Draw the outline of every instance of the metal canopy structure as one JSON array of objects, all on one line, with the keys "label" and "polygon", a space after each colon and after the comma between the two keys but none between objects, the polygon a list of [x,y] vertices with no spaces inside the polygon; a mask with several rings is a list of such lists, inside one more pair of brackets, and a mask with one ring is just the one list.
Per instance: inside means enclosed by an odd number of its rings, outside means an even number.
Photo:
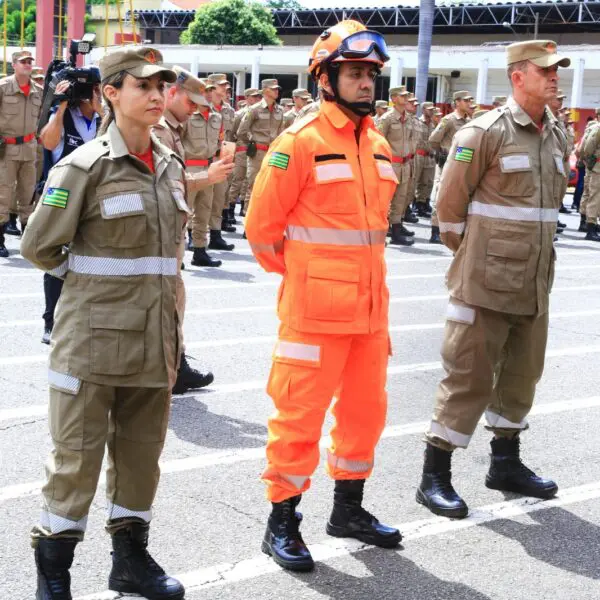
[{"label": "metal canopy structure", "polygon": [[[506,32],[506,24],[519,33],[532,33],[537,19],[539,33],[561,33],[600,29],[600,0],[567,0],[554,2],[520,2],[497,4],[460,4],[445,6],[436,6],[434,17],[434,33],[491,33]],[[316,34],[344,19],[354,19],[364,23],[367,27],[387,33],[414,33],[418,32],[419,8],[412,5],[380,8],[333,8],[273,11],[275,27],[280,35],[307,34]],[[195,11],[160,11],[140,10],[134,11],[137,23],[143,29],[185,29],[194,18]]]}]

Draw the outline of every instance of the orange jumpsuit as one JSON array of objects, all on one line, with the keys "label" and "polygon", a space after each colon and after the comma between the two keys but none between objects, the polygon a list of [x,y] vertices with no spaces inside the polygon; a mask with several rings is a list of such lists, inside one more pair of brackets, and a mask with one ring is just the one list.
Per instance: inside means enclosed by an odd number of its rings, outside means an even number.
[{"label": "orange jumpsuit", "polygon": [[388,210],[397,182],[392,166],[390,146],[375,128],[370,116],[362,119],[357,141],[355,126],[333,102],[323,102],[320,111],[292,125],[273,142],[257,176],[246,220],[246,234],[256,258],[265,270],[284,275],[278,296],[278,313],[281,323],[267,390],[277,408],[268,425],[267,466],[262,476],[267,485],[267,498],[276,503],[309,489],[310,477],[320,462],[319,443],[326,413],[335,394],[337,399],[332,410],[336,422],[331,432],[332,443],[328,453],[327,470],[334,479],[365,479],[372,471],[375,448],[385,424],[387,401],[385,386],[390,343],[388,333],[388,293],[384,255]]}]

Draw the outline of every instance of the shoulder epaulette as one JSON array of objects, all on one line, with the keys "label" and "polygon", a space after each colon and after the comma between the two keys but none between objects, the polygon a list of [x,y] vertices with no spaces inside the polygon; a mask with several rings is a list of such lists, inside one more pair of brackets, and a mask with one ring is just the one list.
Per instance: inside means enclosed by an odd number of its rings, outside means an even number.
[{"label": "shoulder epaulette", "polygon": [[103,156],[107,155],[110,151],[107,135],[103,135],[85,144],[59,162],[65,164],[69,163],[85,171],[89,171],[94,164]]},{"label": "shoulder epaulette", "polygon": [[477,118],[467,123],[464,127],[472,127],[487,130],[509,110],[508,105],[503,105],[503,106],[495,108],[491,110]]}]

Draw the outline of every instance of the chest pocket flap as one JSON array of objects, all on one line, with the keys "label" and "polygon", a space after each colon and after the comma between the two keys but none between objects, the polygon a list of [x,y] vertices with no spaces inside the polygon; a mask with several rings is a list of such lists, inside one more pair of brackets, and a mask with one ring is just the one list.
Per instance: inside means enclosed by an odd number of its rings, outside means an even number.
[{"label": "chest pocket flap", "polygon": [[19,98],[15,95],[7,95],[2,98],[2,112],[9,114],[14,114],[18,113],[19,109]]},{"label": "chest pocket flap", "polygon": [[499,194],[510,197],[528,197],[533,195],[535,189],[532,163],[528,147],[509,146],[501,148],[498,159],[500,172]]},{"label": "chest pocket flap", "polygon": [[315,179],[318,184],[325,184],[343,181],[350,181],[354,180],[354,177],[351,165],[347,162],[327,162],[320,164],[316,164],[314,172],[315,172]]}]

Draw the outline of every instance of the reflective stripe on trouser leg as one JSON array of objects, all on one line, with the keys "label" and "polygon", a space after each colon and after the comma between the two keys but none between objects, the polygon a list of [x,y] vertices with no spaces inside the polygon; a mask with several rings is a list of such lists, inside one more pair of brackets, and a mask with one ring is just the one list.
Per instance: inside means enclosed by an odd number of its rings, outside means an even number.
[{"label": "reflective stripe on trouser leg", "polygon": [[373,334],[358,335],[352,336],[352,341],[337,394],[337,398],[331,412],[335,420],[331,433],[332,444],[328,452],[327,471],[335,479],[364,479],[369,476],[373,468],[375,448],[384,429],[387,410],[387,394],[385,390],[390,344],[387,330],[382,330]]},{"label": "reflective stripe on trouser leg", "polygon": [[192,220],[192,234],[193,246],[197,248],[205,248],[208,244],[208,231],[210,218],[212,209],[214,186],[208,186],[196,192],[193,201],[194,213]]},{"label": "reflective stripe on trouser leg", "polygon": [[432,423],[426,434],[426,440],[435,445],[448,449],[467,446],[479,420],[493,398],[494,375],[499,364],[509,333],[512,316],[501,313],[467,305],[452,298],[448,307],[444,338],[441,354],[446,375],[438,386]]},{"label": "reflective stripe on trouser leg", "polygon": [[36,182],[36,171],[35,160],[25,161],[20,162],[16,182],[16,197],[18,213],[21,223],[27,223],[29,217],[33,211],[33,198]]},{"label": "reflective stripe on trouser leg", "polygon": [[536,386],[543,373],[548,329],[548,313],[536,316],[512,316],[512,326],[504,350],[502,358],[496,370],[494,391],[491,403],[486,412],[486,427],[498,433],[508,430],[522,430],[528,427],[526,418],[533,404]]},{"label": "reflective stripe on trouser leg", "polygon": [[279,502],[303,492],[310,487],[310,477],[320,462],[319,444],[326,412],[330,405],[335,391],[339,386],[351,343],[351,335],[323,335],[300,333],[281,324],[278,339],[273,356],[273,362],[267,387],[267,391],[273,400],[276,410],[268,422],[267,465],[261,478],[267,485],[267,498],[273,502]]},{"label": "reflective stripe on trouser leg", "polygon": [[89,508],[95,494],[101,470],[108,430],[108,416],[115,400],[115,388],[81,381],[66,373],[54,369],[50,372],[49,415],[49,426],[54,448],[46,464],[47,481],[43,488],[44,508],[39,526],[32,531],[33,538],[62,535],[72,524],[73,529],[67,531],[77,531],[82,539]]},{"label": "reflective stripe on trouser leg", "polygon": [[437,205],[437,198],[441,176],[442,170],[438,165],[436,165],[434,178],[431,195],[431,205],[432,211],[431,224],[433,228],[439,226],[436,207]]},{"label": "reflective stripe on trouser leg", "polygon": [[[117,401],[111,415],[108,443],[107,496],[109,512],[108,519],[141,519],[147,521],[151,518],[151,509],[160,477],[159,460],[163,448],[167,430],[170,402],[170,390],[163,388],[122,388],[117,389]],[[107,529],[114,534],[115,527],[109,522]]]},{"label": "reflective stripe on trouser leg", "polygon": [[245,204],[247,208],[250,201],[253,187],[257,175],[260,169],[263,159],[267,153],[262,150],[257,150],[256,156],[247,158],[247,187],[245,197]]}]

